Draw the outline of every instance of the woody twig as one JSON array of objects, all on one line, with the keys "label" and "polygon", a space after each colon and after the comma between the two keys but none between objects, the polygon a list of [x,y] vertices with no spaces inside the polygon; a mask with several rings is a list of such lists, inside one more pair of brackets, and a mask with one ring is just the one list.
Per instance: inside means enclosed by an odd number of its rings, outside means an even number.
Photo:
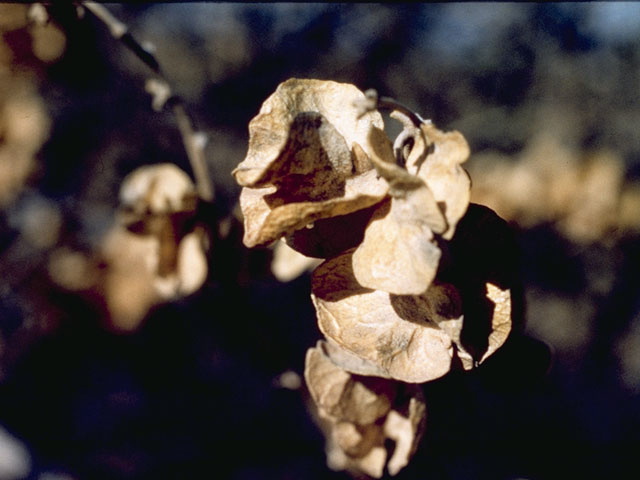
[{"label": "woody twig", "polygon": [[119,41],[140,59],[156,76],[146,81],[145,89],[152,95],[152,107],[157,111],[162,110],[166,105],[170,107],[176,120],[179,131],[194,174],[197,191],[200,198],[206,201],[212,201],[214,197],[214,189],[208,170],[204,150],[206,143],[206,137],[204,133],[196,129],[188,113],[183,100],[178,96],[174,94],[169,82],[164,75],[159,63],[152,52],[153,48],[147,45],[143,45],[134,38],[126,24],[117,19],[104,5],[91,1],[85,1],[80,5],[107,26],[113,38]]}]

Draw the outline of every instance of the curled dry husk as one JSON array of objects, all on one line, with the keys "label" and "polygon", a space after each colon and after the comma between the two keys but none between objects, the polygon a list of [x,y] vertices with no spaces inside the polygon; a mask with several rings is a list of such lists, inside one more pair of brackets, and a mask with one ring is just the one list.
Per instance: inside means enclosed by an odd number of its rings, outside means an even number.
[{"label": "curled dry husk", "polygon": [[353,85],[317,80],[290,79],[279,86],[275,93],[265,101],[259,113],[249,124],[250,138],[247,156],[232,173],[237,181],[243,188],[240,199],[245,225],[244,244],[249,247],[270,243],[284,235],[288,235],[319,219],[344,215],[374,205],[387,194],[387,186],[366,161],[368,135],[372,125],[382,129],[382,120],[379,112],[370,112],[358,118],[358,110],[352,107],[355,100],[363,98],[363,94]]},{"label": "curled dry husk", "polygon": [[377,209],[365,231],[364,239],[353,254],[353,268],[356,279],[362,286],[397,294],[419,294],[424,292],[435,278],[441,253],[434,241],[434,233],[443,233],[446,228],[446,222],[430,189],[422,179],[395,164],[390,142],[375,142],[376,136],[373,127],[371,131],[372,161],[379,175],[387,181],[391,198],[390,202],[382,205]]},{"label": "curled dry husk", "polygon": [[[415,386],[380,378],[356,376],[344,370],[332,362],[326,351],[327,343],[320,340],[317,345],[307,351],[305,367],[305,379],[327,437],[327,460],[330,467],[336,470],[349,470],[355,473],[364,473],[375,478],[381,478],[385,469],[392,475],[397,474],[408,462],[415,451],[424,430],[426,415],[426,408],[421,390]],[[391,456],[385,445],[387,438],[395,443]]]}]

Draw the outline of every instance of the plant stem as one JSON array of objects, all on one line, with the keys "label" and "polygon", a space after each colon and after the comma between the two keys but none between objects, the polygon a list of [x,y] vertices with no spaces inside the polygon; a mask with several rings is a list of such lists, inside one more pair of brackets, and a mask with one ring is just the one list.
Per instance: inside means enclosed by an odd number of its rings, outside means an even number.
[{"label": "plant stem", "polygon": [[[199,197],[206,201],[213,201],[214,197],[213,184],[208,171],[204,148],[206,143],[204,133],[196,130],[182,100],[173,94],[168,82],[163,74],[159,63],[150,50],[139,43],[129,31],[127,25],[120,21],[106,8],[101,4],[91,1],[85,1],[80,4],[107,26],[113,38],[120,41],[160,78],[165,89],[163,99],[158,102],[154,99],[154,108],[159,111],[168,100],[171,105],[173,114],[176,120],[188,158],[190,162],[195,179],[196,187]],[[154,89],[146,88],[153,96],[157,93]]]}]

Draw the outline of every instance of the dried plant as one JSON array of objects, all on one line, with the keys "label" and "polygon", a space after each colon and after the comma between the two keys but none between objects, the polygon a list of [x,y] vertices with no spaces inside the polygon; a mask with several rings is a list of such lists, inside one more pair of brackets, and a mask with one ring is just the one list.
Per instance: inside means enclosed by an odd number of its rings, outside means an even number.
[{"label": "dried plant", "polygon": [[[63,32],[53,24],[42,20],[43,6],[36,4],[32,5],[2,4],[0,8],[0,210],[9,207],[17,198],[32,174],[37,168],[37,153],[50,135],[50,119],[44,102],[38,91],[37,76],[27,69],[15,68],[14,63],[34,61],[36,67],[40,68],[57,60],[65,50],[66,38]],[[14,41],[25,36],[29,41]]]},{"label": "dried plant", "polygon": [[154,286],[160,295],[166,299],[190,294],[199,289],[207,277],[207,262],[202,228],[198,229],[195,222],[197,199],[196,189],[188,175],[173,164],[161,164],[141,167],[124,178],[120,191],[122,222],[130,232],[153,239],[154,247],[147,263],[154,276]]},{"label": "dried plant", "polygon": [[[169,163],[140,167],[125,178],[120,189],[119,223],[112,235],[120,249],[139,248],[146,274],[142,276],[136,267],[126,270],[126,274],[114,277],[123,279],[106,291],[107,301],[112,303],[113,322],[120,328],[129,329],[136,326],[151,305],[191,294],[201,288],[208,276],[208,252],[211,231],[198,216],[198,211],[214,201],[215,194],[204,153],[206,136],[195,128],[182,99],[176,95],[164,75],[160,64],[153,54],[153,45],[139,43],[129,30],[128,26],[115,17],[107,8],[97,2],[85,1],[79,8],[89,12],[109,29],[111,36],[132,52],[153,74],[145,83],[145,89],[152,97],[152,108],[158,112],[169,106],[176,122],[195,178],[195,184],[184,171]],[[133,302],[125,295],[120,302],[118,292],[132,288],[139,284],[145,284],[139,287],[141,302]],[[107,254],[116,272],[120,262]],[[118,309],[119,304],[126,306]]]},{"label": "dried plant", "polygon": [[[301,254],[326,259],[312,272],[312,297],[320,329],[327,339],[308,351],[305,378],[327,434],[328,466],[381,477],[385,469],[393,476],[407,463],[419,440],[426,411],[420,390],[414,385],[436,379],[457,367],[469,370],[481,363],[505,342],[520,314],[519,282],[513,261],[513,243],[505,223],[487,208],[470,204],[470,178],[461,166],[469,155],[469,147],[460,132],[442,132],[432,124],[391,99],[378,97],[374,91],[361,92],[352,85],[328,81],[291,79],[281,84],[249,125],[250,137],[247,156],[232,173],[242,188],[240,202],[244,218],[246,247],[267,245],[281,238]],[[391,110],[391,117],[401,122],[404,128],[393,143],[387,138],[380,109]],[[395,452],[390,456],[384,446],[384,438],[395,440]],[[395,410],[401,390],[401,408]]]}]

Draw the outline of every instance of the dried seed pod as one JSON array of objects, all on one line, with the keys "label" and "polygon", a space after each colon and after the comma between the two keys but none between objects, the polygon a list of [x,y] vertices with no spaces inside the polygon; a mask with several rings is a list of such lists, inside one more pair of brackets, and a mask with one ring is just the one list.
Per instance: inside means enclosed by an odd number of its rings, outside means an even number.
[{"label": "dried seed pod", "polygon": [[203,238],[204,232],[200,229],[194,230],[194,220],[197,201],[196,190],[190,178],[174,164],[159,164],[139,168],[125,178],[120,190],[121,210],[121,220],[129,231],[154,239],[155,245],[153,258],[149,260],[149,267],[154,275],[154,285],[158,293],[164,298],[187,295],[197,290],[206,279],[208,270]]},{"label": "dried seed pod", "polygon": [[446,219],[447,227],[442,233],[443,238],[450,240],[454,235],[456,224],[465,213],[469,203],[471,185],[469,175],[460,165],[466,161],[470,153],[469,147],[463,136],[458,131],[442,132],[431,121],[425,121],[416,126],[412,120],[402,113],[395,111],[390,115],[404,124],[404,136],[411,139],[410,150],[405,156],[405,162],[408,172],[422,178],[427,184]]},{"label": "dried seed pod", "polygon": [[[320,330],[343,349],[377,366],[382,376],[412,383],[419,383],[435,379],[447,373],[451,366],[453,347],[450,337],[430,320],[427,308],[414,308],[398,311],[391,296],[387,292],[363,288],[355,278],[352,267],[352,250],[326,261],[315,270],[312,277],[312,299],[316,310]],[[420,298],[423,304],[429,302],[429,289],[421,296],[406,298]]]},{"label": "dried seed pod", "polygon": [[240,203],[244,218],[245,230],[243,242],[248,247],[267,244],[276,240],[281,236],[291,234],[320,219],[344,215],[370,206],[378,202],[386,195],[387,187],[385,182],[376,178],[375,171],[370,171],[364,174],[346,179],[343,185],[343,192],[341,196],[320,201],[306,201],[288,202],[289,191],[280,191],[274,186],[259,188],[244,188],[241,193]]},{"label": "dried seed pod", "polygon": [[321,340],[317,346],[308,350],[305,365],[305,376],[310,393],[319,409],[321,415],[335,421],[345,421],[360,425],[368,425],[383,417],[389,412],[394,393],[389,382],[379,378],[371,377],[364,377],[357,379],[348,372],[335,365],[323,351]]},{"label": "dried seed pod", "polygon": [[[352,375],[333,363],[326,353],[326,342],[321,341],[306,352],[305,379],[320,418],[319,422],[327,437],[327,460],[329,467],[335,470],[346,470],[380,479],[384,473],[385,465],[391,475],[397,474],[408,462],[415,450],[424,430],[426,410],[422,393],[419,388],[390,380]],[[392,455],[384,442],[391,439],[395,444]]]},{"label": "dried seed pod", "polygon": [[[363,94],[353,85],[327,81],[292,78],[280,84],[276,90],[263,104],[259,113],[249,124],[250,139],[248,152],[246,157],[232,173],[239,184],[246,187],[258,187],[273,183],[274,179],[282,178],[291,173],[313,172],[315,159],[296,155],[288,144],[299,145],[304,136],[296,132],[296,126],[318,139],[322,145],[327,147],[327,154],[336,151],[344,155],[341,145],[345,145],[350,153],[354,142],[364,146],[371,124],[383,129],[382,117],[376,112],[370,112],[358,118],[358,110],[352,106],[356,99],[364,98]],[[351,166],[344,157],[327,155],[327,159],[337,172],[345,178],[351,173]],[[300,120],[300,113],[308,117],[311,112],[316,112],[313,118],[325,120],[320,124],[326,127],[326,133],[319,131],[319,126],[309,125],[306,121],[296,123],[296,119]],[[311,163],[303,162],[310,159]]]},{"label": "dried seed pod", "polygon": [[361,117],[352,105],[354,100],[363,97],[362,92],[352,85],[326,81],[290,79],[279,86],[275,93],[265,101],[259,113],[249,124],[250,136],[248,155],[233,172],[236,181],[244,187],[241,196],[241,206],[244,217],[245,229],[244,244],[250,247],[267,244],[282,236],[290,235],[316,220],[348,214],[375,204],[386,195],[386,183],[378,178],[372,170],[368,170],[366,139],[372,124],[382,130],[383,124],[378,112],[371,112]]}]

